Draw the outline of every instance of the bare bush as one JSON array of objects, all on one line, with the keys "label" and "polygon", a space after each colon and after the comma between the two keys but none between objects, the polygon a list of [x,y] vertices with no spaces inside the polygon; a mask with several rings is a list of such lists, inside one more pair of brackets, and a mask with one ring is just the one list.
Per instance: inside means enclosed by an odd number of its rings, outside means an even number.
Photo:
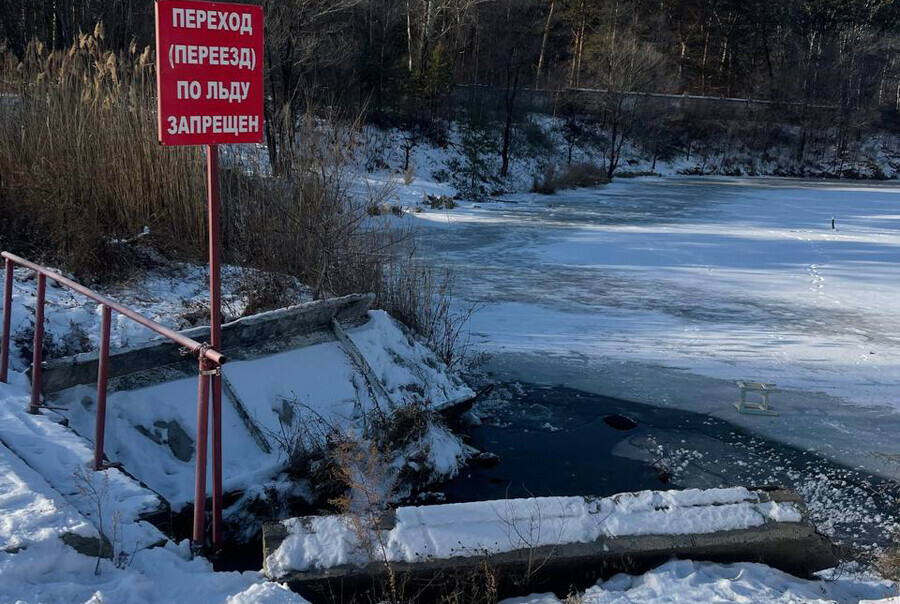
[{"label": "bare bush", "polygon": [[894,581],[900,580],[900,548],[894,547],[886,550],[881,553],[877,559],[875,566],[881,576],[887,579]]},{"label": "bare bush", "polygon": [[266,271],[260,271],[244,270],[241,274],[238,290],[246,299],[246,306],[243,311],[242,316],[248,316],[274,309],[282,308],[292,303],[295,299],[292,292],[294,284],[288,276],[282,273]]},{"label": "bare bush", "polygon": [[557,190],[556,173],[556,168],[555,164],[548,164],[541,174],[534,175],[532,179],[532,192],[545,195],[551,195],[555,194]]},{"label": "bare bush", "polygon": [[453,198],[447,195],[434,195],[426,193],[423,196],[423,204],[435,210],[445,209],[450,210],[456,208],[457,205]]},{"label": "bare bush", "polygon": [[457,369],[469,360],[470,343],[467,332],[471,317],[482,307],[477,304],[469,304],[460,308],[455,303],[453,291],[455,279],[453,271],[435,269],[432,265],[419,259],[414,247],[409,247],[406,255],[392,260],[386,267],[385,285],[380,297],[382,304],[395,317],[425,338],[429,346],[450,369]]},{"label": "bare bush", "polygon": [[594,164],[588,163],[575,163],[568,166],[563,171],[557,171],[556,167],[552,165],[547,168],[542,175],[533,177],[532,191],[536,193],[550,195],[555,194],[557,190],[593,187],[601,186],[610,182],[605,169]]},{"label": "bare bush", "polygon": [[92,511],[96,517],[99,537],[97,545],[95,570],[94,575],[101,575],[101,559],[106,558],[111,560],[115,567],[121,569],[131,565],[139,544],[135,544],[135,549],[130,554],[123,549],[123,530],[121,514],[119,510],[113,511],[112,517],[106,520],[110,499],[109,477],[105,472],[96,472],[80,466],[74,470],[73,477],[77,492],[91,505]]}]

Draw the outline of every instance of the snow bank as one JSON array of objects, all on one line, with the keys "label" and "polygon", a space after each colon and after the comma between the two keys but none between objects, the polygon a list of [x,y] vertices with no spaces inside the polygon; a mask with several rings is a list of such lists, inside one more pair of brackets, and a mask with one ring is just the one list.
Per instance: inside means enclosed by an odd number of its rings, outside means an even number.
[{"label": "snow bank", "polygon": [[[348,518],[338,516],[314,517],[283,521],[289,536],[266,560],[268,575],[282,578],[291,572],[330,568],[339,565],[366,565],[374,558],[394,562],[416,562],[457,557],[480,556],[548,545],[593,542],[601,538],[647,535],[708,533],[761,526],[767,522],[801,522],[801,512],[791,503],[759,502],[758,495],[742,487],[724,489],[626,493],[603,499],[587,499],[583,497],[553,497],[397,508],[396,525],[389,530],[374,531],[362,541]],[[365,552],[364,542],[380,544],[374,553]]]},{"label": "snow bank", "polygon": [[[851,573],[834,572],[820,573],[822,580],[811,581],[800,579],[760,564],[746,563],[725,565],[690,561],[672,561],[641,576],[620,574],[589,589],[584,593],[573,596],[580,604],[683,604],[723,602],[745,602],[757,604],[864,604],[877,601],[883,604],[896,603],[897,586],[893,583]],[[551,593],[504,600],[501,604],[562,604],[571,600],[561,600]]]},{"label": "snow bank", "polygon": [[279,584],[266,582],[259,572],[214,572],[210,563],[201,558],[191,559],[188,541],[176,545],[169,542],[166,546],[137,552],[129,565],[119,568],[108,561],[102,561],[100,575],[94,573],[95,559],[79,554],[56,541],[46,541],[14,554],[0,552],[0,601],[27,604],[99,604],[113,602],[117,604],[153,604],[162,602],[200,604],[306,604],[306,600]]}]

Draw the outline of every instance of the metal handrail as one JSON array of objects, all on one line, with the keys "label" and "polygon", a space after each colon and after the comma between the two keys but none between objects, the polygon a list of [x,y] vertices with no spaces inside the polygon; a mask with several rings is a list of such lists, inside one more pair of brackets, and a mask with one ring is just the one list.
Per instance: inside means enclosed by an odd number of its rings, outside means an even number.
[{"label": "metal handrail", "polygon": [[[0,342],[0,382],[7,383],[10,351],[13,274],[14,264],[35,271],[37,279],[32,367],[32,390],[28,412],[38,414],[41,407],[42,358],[44,327],[44,308],[46,299],[46,282],[48,278],[98,303],[101,309],[101,338],[98,363],[97,398],[93,468],[98,471],[106,468],[103,462],[112,310],[113,310],[198,355],[197,443],[195,486],[194,543],[202,543],[205,529],[206,473],[210,383],[227,359],[224,355],[206,344],[198,342],[160,324],[102,295],[51,270],[8,252],[1,252],[0,256],[5,260],[4,298]],[[214,429],[214,478],[213,509],[215,518],[221,509],[221,435]],[[219,544],[219,522],[214,522],[213,543]],[[216,313],[212,312],[212,319],[216,321]]]},{"label": "metal handrail", "polygon": [[[32,270],[75,291],[120,314],[125,316],[185,348],[189,349],[191,353],[198,353],[202,350],[204,355],[208,360],[216,365],[223,365],[227,359],[223,354],[160,324],[114,301],[47,268],[41,266],[8,252],[3,251],[0,255],[15,264]],[[6,375],[1,376],[5,382]]]}]

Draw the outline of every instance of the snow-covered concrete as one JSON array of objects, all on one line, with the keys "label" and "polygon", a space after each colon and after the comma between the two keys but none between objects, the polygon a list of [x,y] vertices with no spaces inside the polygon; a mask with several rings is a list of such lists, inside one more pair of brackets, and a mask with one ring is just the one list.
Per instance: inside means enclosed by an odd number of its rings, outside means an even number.
[{"label": "snow-covered concrete", "polygon": [[[771,522],[801,522],[801,511],[794,504],[760,500],[758,493],[737,487],[725,489],[626,493],[603,499],[588,499],[581,497],[550,497],[397,508],[395,526],[382,530],[358,527],[351,519],[340,516],[326,516],[282,521],[289,535],[266,559],[267,574],[278,579],[292,573],[346,565],[363,566],[371,562],[420,562],[461,557],[476,557],[544,546],[594,542],[600,538],[647,535],[686,535],[745,529]],[[369,552],[365,544],[378,544]],[[360,530],[371,532],[368,536],[361,535]]]},{"label": "snow-covered concrete", "polygon": [[[361,373],[336,340],[248,360],[229,363],[222,369],[253,420],[274,445],[294,429],[293,425],[305,420],[322,418],[344,430],[354,425],[377,404],[383,407],[386,402],[374,400]],[[165,497],[176,509],[193,500],[197,378],[187,378],[139,389],[113,393],[108,398],[106,454]],[[436,405],[474,393],[444,366],[428,348],[407,333],[384,311],[370,311],[368,322],[347,331],[396,404],[416,397]],[[275,445],[269,454],[261,450],[229,401],[223,403],[223,469],[225,490],[252,489],[278,474],[286,460],[286,451]],[[68,409],[63,412],[80,435],[92,438],[95,418],[94,389],[80,386],[60,394],[60,403]],[[453,474],[462,462],[462,445],[455,436],[442,441],[437,435],[432,453],[444,474]],[[174,441],[172,421],[191,439],[188,450],[179,455],[167,444]]]},{"label": "snow-covered concrete", "polygon": [[56,422],[51,414],[33,415],[25,412],[30,400],[23,374],[12,373],[10,385],[0,384],[0,442],[37,472],[56,491],[64,495],[79,513],[111,539],[114,532],[119,532],[118,539],[124,550],[132,551],[148,547],[165,540],[164,535],[150,523],[138,519],[143,515],[158,510],[161,502],[155,494],[121,471],[113,468],[101,473],[89,470],[94,454],[87,442],[69,429]]},{"label": "snow-covered concrete", "polygon": [[[169,328],[178,330],[208,324],[208,271],[203,265],[167,261],[160,258],[158,268],[135,273],[122,282],[92,285],[96,291]],[[59,286],[48,279],[45,312],[45,358],[55,358],[93,350],[99,346],[101,315],[98,305],[79,294]],[[10,360],[13,370],[25,370],[31,359],[20,356],[20,347],[30,347],[36,296],[36,280],[33,272],[18,267],[14,272],[12,318],[13,353]],[[224,321],[230,321],[242,316],[251,300],[252,292],[246,289],[257,280],[265,279],[265,273],[226,264],[222,272]],[[113,312],[111,330],[111,341],[113,349],[137,345],[158,337],[155,333],[127,318]],[[292,278],[283,277],[285,299],[296,303],[311,300],[311,292]],[[6,271],[0,266],[0,275]]]},{"label": "snow-covered concrete", "polygon": [[95,538],[99,536],[95,527],[48,485],[44,479],[0,442],[0,551],[11,553],[25,549],[37,543],[69,533],[89,538]]},{"label": "snow-covered concrete", "polygon": [[[58,604],[115,602],[125,604],[147,604],[165,602],[200,604],[302,604],[306,601],[279,584],[267,582],[260,573],[216,573],[204,558],[192,558],[187,541],[175,546],[148,523],[136,521],[136,515],[156,501],[151,493],[114,468],[99,473],[88,469],[92,454],[84,441],[46,415],[32,416],[23,413],[28,399],[22,374],[12,374],[14,385],[0,384],[0,601],[28,604]],[[111,546],[113,559],[98,559],[78,552],[60,539],[66,534],[96,539],[101,527]],[[96,496],[87,495],[88,480],[96,489]],[[164,542],[164,546],[145,549],[153,542]]]},{"label": "snow-covered concrete", "polygon": [[[138,520],[139,514],[156,509],[157,496],[115,468],[97,473],[89,469],[94,421],[93,388],[74,388],[55,404],[68,408],[35,416],[25,412],[30,397],[25,375],[12,371],[10,385],[0,384],[0,602],[80,602],[301,603],[305,601],[279,584],[267,583],[260,573],[216,573],[205,559],[192,559],[186,542],[172,545],[154,526]],[[286,400],[347,428],[375,404],[357,370],[336,341],[227,365],[228,376],[252,416],[270,435],[280,430]],[[190,500],[194,470],[193,459],[177,460],[168,446],[161,446],[134,428],[140,424],[152,434],[164,422],[176,421],[190,438],[196,433],[196,379],[187,379],[108,397],[107,454],[178,505]],[[420,342],[406,333],[385,312],[373,311],[367,322],[347,331],[397,403],[418,395],[436,403],[473,393],[458,378],[450,374]],[[282,468],[284,451],[262,452],[247,433],[231,404],[224,404],[226,488],[258,489]],[[427,435],[436,472],[453,473],[462,461],[463,444],[447,432],[435,429],[439,433]],[[99,576],[94,574],[96,559],[77,553],[58,539],[64,533],[96,538],[100,528],[113,543],[115,560],[101,560]],[[58,422],[66,415],[78,433]],[[171,426],[160,436],[173,438]],[[147,549],[153,543],[166,545]]]}]

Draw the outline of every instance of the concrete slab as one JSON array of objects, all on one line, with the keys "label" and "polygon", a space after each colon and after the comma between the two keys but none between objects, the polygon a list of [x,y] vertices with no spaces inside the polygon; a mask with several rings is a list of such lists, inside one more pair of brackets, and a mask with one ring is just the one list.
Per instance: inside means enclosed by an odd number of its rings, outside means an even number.
[{"label": "concrete slab", "polygon": [[[496,582],[500,597],[551,591],[563,597],[574,588],[582,589],[620,572],[643,572],[672,558],[683,558],[721,562],[760,562],[800,576],[834,566],[837,562],[832,544],[809,522],[800,497],[794,492],[781,489],[752,490],[760,502],[792,503],[802,514],[800,521],[767,520],[759,525],[723,531],[674,534],[647,534],[604,536],[590,542],[550,543],[491,554],[474,552],[412,562],[404,561],[389,562],[373,561],[366,564],[343,564],[288,573],[273,569],[270,556],[291,536],[285,523],[267,523],[264,528],[264,555],[267,563],[264,569],[268,576],[288,583],[291,588],[312,601],[326,601],[334,593],[345,597],[371,590],[374,585],[384,585],[391,580],[418,594],[424,591],[444,589],[449,585],[461,584],[474,573],[490,572]],[[312,518],[299,519],[302,526],[312,526]],[[467,531],[464,523],[458,526],[461,535]],[[711,502],[710,509],[723,504]],[[443,527],[452,534],[452,527]]]},{"label": "concrete slab", "polygon": [[[369,309],[374,299],[374,294],[353,294],[342,297],[320,300],[242,318],[222,326],[223,352],[246,351],[265,345],[269,353],[293,345],[291,338],[301,337],[320,330],[330,331],[332,321],[358,321]],[[181,356],[179,346],[166,340],[153,340],[140,346],[111,352],[109,363],[109,378],[118,378],[167,367],[169,379],[180,374],[192,374],[196,372],[196,359]],[[98,353],[94,352],[45,361],[42,376],[42,391],[46,396],[74,386],[97,383]],[[199,327],[180,332],[199,342],[209,342],[209,327]],[[136,386],[146,386],[146,381],[138,380]],[[119,386],[127,385],[127,381],[120,381]]]}]

